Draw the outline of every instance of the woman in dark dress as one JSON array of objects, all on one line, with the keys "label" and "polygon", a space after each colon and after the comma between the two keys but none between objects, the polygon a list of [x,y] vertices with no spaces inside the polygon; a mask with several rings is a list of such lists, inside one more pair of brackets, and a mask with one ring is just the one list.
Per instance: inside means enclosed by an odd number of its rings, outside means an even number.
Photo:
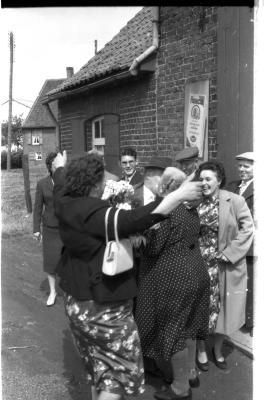
[{"label": "woman in dark dress", "polygon": [[[154,396],[158,399],[191,399],[190,382],[196,387],[199,383],[195,368],[195,339],[207,338],[208,332],[209,278],[199,247],[198,241],[200,224],[196,209],[182,203],[170,213],[170,217],[159,224],[154,228],[149,229],[147,233],[147,245],[145,251],[146,257],[141,269],[139,283],[139,292],[137,300],[136,317],[144,356],[154,359],[158,366],[163,360],[172,362],[173,381],[171,386],[165,391],[156,392]],[[168,168],[161,180],[163,187],[163,196],[177,188],[185,178],[185,173],[175,168]]]},{"label": "woman in dark dress", "polygon": [[[102,265],[105,248],[105,214],[109,206],[107,201],[101,200],[105,184],[104,165],[101,156],[92,154],[72,159],[65,170],[61,168],[66,164],[66,152],[59,154],[54,161],[54,167],[58,169],[54,174],[54,188],[55,210],[59,220],[59,226],[64,248],[58,270],[60,278],[60,286],[65,293],[65,307],[71,329],[81,357],[87,370],[92,387],[93,399],[104,400],[118,400],[122,398],[123,394],[134,395],[144,390],[144,371],[138,332],[132,312],[132,301],[138,292],[133,269],[112,277],[107,276],[102,273]],[[136,210],[120,210],[117,227],[118,235],[120,239],[148,228],[161,220],[184,200],[200,198],[201,194],[200,183],[192,182],[184,185],[178,190],[167,196],[162,202],[155,201],[144,207],[140,207]],[[115,207],[110,211],[108,235],[110,240],[114,239],[113,219],[115,212]]]},{"label": "woman in dark dress", "polygon": [[55,303],[57,294],[56,291],[56,277],[55,270],[60,258],[62,247],[62,242],[60,238],[58,223],[58,220],[54,213],[53,196],[53,188],[54,184],[53,179],[52,164],[57,154],[56,152],[52,152],[47,155],[46,164],[49,175],[37,182],[33,215],[33,230],[34,238],[41,241],[42,239],[43,261],[43,267],[44,271],[47,275],[50,291],[46,306],[53,306]]}]

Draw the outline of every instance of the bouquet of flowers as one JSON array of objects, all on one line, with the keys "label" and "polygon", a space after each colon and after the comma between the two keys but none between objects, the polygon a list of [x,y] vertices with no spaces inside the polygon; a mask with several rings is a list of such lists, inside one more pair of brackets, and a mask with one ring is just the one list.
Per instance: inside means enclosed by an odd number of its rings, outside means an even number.
[{"label": "bouquet of flowers", "polygon": [[104,192],[102,196],[103,201],[104,200],[109,200],[110,205],[118,207],[118,208],[131,209],[131,202],[133,198],[134,193],[134,189],[132,185],[131,185],[126,181],[122,180],[118,181],[108,180],[107,179]]}]

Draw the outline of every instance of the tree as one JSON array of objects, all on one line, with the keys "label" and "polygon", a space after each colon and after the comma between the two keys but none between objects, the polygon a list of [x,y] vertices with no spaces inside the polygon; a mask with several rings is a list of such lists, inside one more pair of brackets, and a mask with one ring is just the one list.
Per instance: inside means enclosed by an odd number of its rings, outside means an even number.
[{"label": "tree", "polygon": [[[23,146],[23,142],[22,125],[24,121],[22,118],[22,114],[18,116],[16,115],[12,117],[12,127],[11,144],[13,144],[17,146],[17,148],[22,148]],[[1,144],[2,146],[7,145],[8,131],[8,122],[6,119],[1,125]]]}]

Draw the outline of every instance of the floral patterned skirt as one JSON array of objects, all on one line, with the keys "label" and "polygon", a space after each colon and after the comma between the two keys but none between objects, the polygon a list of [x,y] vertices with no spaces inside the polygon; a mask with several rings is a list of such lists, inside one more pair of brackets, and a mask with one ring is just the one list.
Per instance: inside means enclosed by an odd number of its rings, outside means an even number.
[{"label": "floral patterned skirt", "polygon": [[143,362],[137,326],[132,315],[132,301],[126,301],[108,304],[99,304],[92,300],[79,302],[69,295],[65,295],[65,309],[78,350],[88,372],[88,379],[92,385],[94,385],[98,391],[105,391],[113,393],[124,393],[128,395],[135,395],[144,392],[144,375]]}]

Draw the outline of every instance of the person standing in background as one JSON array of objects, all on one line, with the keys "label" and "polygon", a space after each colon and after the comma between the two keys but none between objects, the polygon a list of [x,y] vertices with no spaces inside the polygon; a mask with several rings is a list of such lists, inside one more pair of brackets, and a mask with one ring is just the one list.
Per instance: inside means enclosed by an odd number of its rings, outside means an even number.
[{"label": "person standing in background", "polygon": [[[223,165],[216,161],[209,161],[201,164],[198,169],[197,176],[202,183],[203,199],[197,208],[200,219],[200,247],[203,258],[206,263],[210,279],[209,331],[214,336],[212,354],[217,367],[223,369],[228,368],[223,352],[223,343],[225,336],[229,336],[241,328],[245,322],[246,293],[247,281],[246,255],[251,245],[253,238],[254,226],[250,211],[243,197],[222,189],[225,185],[225,171]],[[197,345],[197,366],[204,371],[208,371],[208,359],[205,347],[205,342],[198,340]]]},{"label": "person standing in background", "polygon": [[[253,174],[254,166],[254,152],[246,152],[236,156],[238,172],[240,179],[235,181],[230,182],[227,186],[227,190],[238,194],[244,197],[249,208],[254,221],[254,178]],[[245,324],[246,328],[250,330],[252,336],[253,333],[254,321],[254,309],[253,305],[254,301],[254,267],[256,260],[256,256],[254,253],[254,244],[253,242],[246,256],[247,266],[247,289],[246,312],[246,320]]]},{"label": "person standing in background", "polygon": [[137,155],[136,151],[132,148],[129,147],[122,150],[120,159],[120,163],[122,174],[121,180],[125,180],[126,181],[133,186],[142,182],[143,182],[143,175],[137,169],[138,162],[137,159]]},{"label": "person standing in background", "polygon": [[55,271],[60,257],[63,244],[60,238],[58,224],[58,220],[54,213],[53,198],[53,188],[54,184],[53,179],[53,169],[52,164],[57,154],[56,152],[52,152],[47,155],[46,161],[46,165],[49,175],[37,182],[33,215],[33,235],[36,240],[42,240],[43,260],[43,269],[47,274],[50,292],[49,296],[46,303],[47,306],[53,306],[55,303],[57,294],[56,291],[56,273]]},{"label": "person standing in background", "polygon": [[197,170],[198,164],[198,157],[199,151],[197,147],[195,146],[196,147],[191,147],[185,148],[179,152],[178,152],[174,158],[175,163],[177,167],[183,171],[187,176],[189,176]]}]

